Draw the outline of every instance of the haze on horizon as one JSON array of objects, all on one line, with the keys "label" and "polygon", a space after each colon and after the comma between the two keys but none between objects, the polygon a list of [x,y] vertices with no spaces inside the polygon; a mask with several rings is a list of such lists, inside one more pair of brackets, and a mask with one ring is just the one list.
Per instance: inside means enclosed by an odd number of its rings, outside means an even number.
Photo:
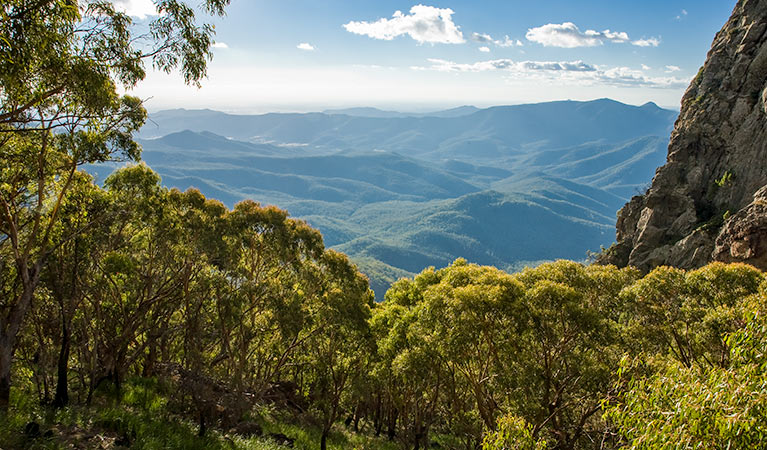
[{"label": "haze on horizon", "polygon": [[[421,112],[467,105],[480,107],[561,100],[588,100],[606,97],[636,106],[651,101],[665,108],[677,108],[685,89],[702,64],[714,35],[730,14],[736,0],[612,2],[605,0],[528,2],[493,0],[477,4],[468,0],[432,1],[353,2],[340,0],[276,2],[233,0],[226,18],[214,21],[217,31],[214,57],[201,89],[185,86],[178,75],[150,72],[146,80],[130,93],[145,99],[150,111],[173,108],[206,108],[242,113],[321,111],[328,108],[367,107]],[[112,0],[131,15],[139,28],[155,13],[151,0]]]}]

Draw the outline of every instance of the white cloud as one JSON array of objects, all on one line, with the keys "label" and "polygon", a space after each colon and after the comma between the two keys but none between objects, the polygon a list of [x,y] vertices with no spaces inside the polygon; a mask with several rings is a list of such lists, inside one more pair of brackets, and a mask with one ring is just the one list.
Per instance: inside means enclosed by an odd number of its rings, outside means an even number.
[{"label": "white cloud", "polygon": [[409,16],[397,10],[391,19],[382,18],[375,22],[353,21],[343,25],[346,30],[352,33],[368,36],[375,39],[390,40],[402,35],[408,35],[419,43],[443,43],[458,44],[466,42],[459,27],[451,20],[454,11],[448,8],[443,9],[419,4],[412,7]]},{"label": "white cloud", "polygon": [[606,68],[589,64],[582,61],[556,62],[544,61],[514,61],[510,59],[500,59],[484,61],[473,63],[460,63],[439,59],[429,59],[430,66],[424,67],[412,67],[412,69],[424,71],[429,70],[443,72],[490,72],[495,71],[513,74],[514,80],[519,81],[529,79],[548,81],[558,84],[589,86],[603,85],[621,87],[672,88],[683,88],[687,86],[690,80],[673,77],[651,77],[646,75],[641,71],[623,67]]},{"label": "white cloud", "polygon": [[679,71],[681,71],[681,68],[677,66],[671,65],[667,65],[666,67],[665,65],[666,71],[664,72],[668,73],[671,73]]},{"label": "white cloud", "polygon": [[474,32],[471,36],[471,39],[476,42],[481,43],[494,43],[493,39],[490,35],[481,33]]},{"label": "white cloud", "polygon": [[656,38],[649,38],[647,39],[640,39],[632,42],[632,45],[643,47],[658,47],[660,44],[660,39]]},{"label": "white cloud", "polygon": [[686,16],[688,15],[688,11],[684,9],[682,9],[680,13],[680,14],[675,17],[676,20],[681,20]]},{"label": "white cloud", "polygon": [[314,51],[315,49],[315,47],[308,43],[301,43],[297,45],[297,47],[298,49],[306,51]]},{"label": "white cloud", "polygon": [[515,72],[546,71],[571,71],[582,72],[597,71],[596,67],[585,63],[581,61],[561,62],[524,61],[516,62],[510,59],[499,59],[467,64],[463,63],[456,63],[451,61],[439,59],[431,59],[427,60],[432,64],[430,67],[413,67],[413,69],[420,70],[433,70],[445,72],[481,72],[499,70]]},{"label": "white cloud", "polygon": [[548,24],[535,28],[530,28],[526,34],[526,38],[531,41],[550,47],[572,48],[581,47],[593,47],[602,45],[606,42],[619,43],[625,43],[629,42],[633,45],[643,47],[656,47],[660,45],[660,40],[657,38],[640,39],[632,42],[626,32],[615,32],[608,29],[603,31],[587,30],[583,33],[573,22],[566,22],[561,24]]},{"label": "white cloud", "polygon": [[610,85],[621,86],[639,87],[662,88],[683,88],[689,85],[690,80],[673,77],[648,77],[643,72],[630,69],[626,67],[617,67],[598,72],[598,76],[595,81]]},{"label": "white cloud", "polygon": [[230,48],[229,47],[228,44],[227,44],[223,42],[216,42],[210,46],[213,48],[226,49]]},{"label": "white cloud", "polygon": [[567,22],[560,24],[548,24],[535,28],[529,29],[525,36],[529,40],[546,46],[567,48],[586,47],[592,47],[601,45],[605,42],[625,43],[629,41],[629,37],[627,33],[623,32],[613,32],[608,29],[601,32],[593,30],[587,30],[583,33],[573,22]]},{"label": "white cloud", "polygon": [[112,0],[116,10],[124,13],[130,16],[142,19],[146,18],[148,16],[156,16],[157,12],[156,8],[152,0]]},{"label": "white cloud", "polygon": [[483,44],[493,44],[499,47],[504,47],[523,46],[524,44],[519,40],[515,40],[511,39],[507,34],[503,40],[495,40],[488,34],[474,32],[471,36],[471,40]]},{"label": "white cloud", "polygon": [[491,51],[489,47],[485,46],[481,47],[479,49],[480,52],[489,53]]},{"label": "white cloud", "polygon": [[651,67],[644,64],[641,65],[642,70],[648,71],[646,70],[651,70]]}]

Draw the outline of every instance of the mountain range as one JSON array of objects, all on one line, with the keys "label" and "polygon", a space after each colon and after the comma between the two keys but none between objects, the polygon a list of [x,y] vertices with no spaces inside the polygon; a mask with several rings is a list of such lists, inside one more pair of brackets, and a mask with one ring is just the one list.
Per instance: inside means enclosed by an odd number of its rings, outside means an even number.
[{"label": "mountain range", "polygon": [[[613,243],[616,211],[628,198],[647,187],[656,168],[665,162],[667,141],[677,113],[649,103],[638,107],[602,99],[588,102],[567,101],[477,109],[472,106],[419,115],[363,108],[298,114],[233,115],[209,110],[169,110],[153,113],[139,135],[144,160],[162,176],[165,185],[182,189],[194,187],[230,206],[246,198],[287,209],[294,216],[302,218],[322,231],[326,244],[348,254],[369,277],[379,299],[392,281],[431,266],[443,267],[458,257],[511,270],[558,258],[585,259],[588,252]],[[113,167],[90,167],[102,179]]]}]

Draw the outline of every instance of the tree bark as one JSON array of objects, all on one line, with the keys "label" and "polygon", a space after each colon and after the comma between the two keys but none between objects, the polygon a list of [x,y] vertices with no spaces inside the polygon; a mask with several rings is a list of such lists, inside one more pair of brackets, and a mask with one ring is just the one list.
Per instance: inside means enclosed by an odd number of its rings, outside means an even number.
[{"label": "tree bark", "polygon": [[397,409],[394,408],[389,417],[387,435],[389,441],[393,441],[393,440],[396,435],[396,426],[399,414]]},{"label": "tree bark", "polygon": [[154,376],[155,372],[155,365],[157,358],[157,342],[156,338],[150,334],[149,338],[151,341],[148,346],[148,351],[143,368],[142,376],[148,378]]},{"label": "tree bark", "polygon": [[67,324],[67,318],[62,309],[62,339],[58,361],[57,382],[55,397],[53,403],[54,407],[61,408],[67,406],[69,402],[68,389],[68,364],[70,353],[71,341],[70,330]]},{"label": "tree bark", "polygon": [[201,409],[199,416],[199,423],[198,436],[203,438],[206,434],[207,429],[206,425],[205,414]]},{"label": "tree bark", "polygon": [[322,435],[321,437],[320,450],[326,450],[327,448],[327,439],[329,432],[329,430],[323,429]]},{"label": "tree bark", "polygon": [[10,401],[11,372],[12,346],[6,342],[6,336],[0,334],[0,412],[7,411]]},{"label": "tree bark", "polygon": [[6,317],[0,317],[0,412],[7,411],[10,403],[11,371],[12,361],[17,337],[24,319],[31,306],[32,298],[39,281],[39,270],[42,263],[38,263],[29,270],[26,265],[21,265],[19,271],[21,275],[23,288],[21,295]]}]

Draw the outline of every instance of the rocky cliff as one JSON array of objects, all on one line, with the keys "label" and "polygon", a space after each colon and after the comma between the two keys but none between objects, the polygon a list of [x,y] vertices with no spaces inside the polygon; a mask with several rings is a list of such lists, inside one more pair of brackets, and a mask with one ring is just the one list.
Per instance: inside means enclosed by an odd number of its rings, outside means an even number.
[{"label": "rocky cliff", "polygon": [[685,93],[680,114],[671,136],[666,164],[657,170],[651,186],[644,195],[635,197],[619,211],[617,223],[617,244],[602,255],[599,262],[622,266],[633,265],[645,271],[663,264],[686,268],[698,267],[713,260],[746,262],[767,270],[767,0],[739,0],[730,19],[716,36],[705,63]]}]

